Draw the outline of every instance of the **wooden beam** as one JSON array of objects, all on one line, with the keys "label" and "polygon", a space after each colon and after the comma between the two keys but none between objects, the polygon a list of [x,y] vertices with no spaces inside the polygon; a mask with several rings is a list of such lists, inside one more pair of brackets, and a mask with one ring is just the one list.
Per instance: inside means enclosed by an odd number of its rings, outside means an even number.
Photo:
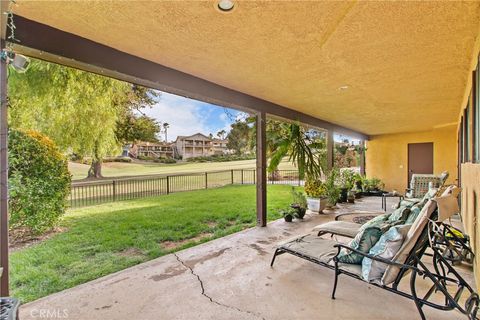
[{"label": "wooden beam", "polygon": [[330,130],[360,139],[368,139],[367,135],[268,101],[237,91],[228,88],[200,78],[112,48],[40,23],[29,20],[20,16],[15,16],[14,21],[16,26],[15,37],[20,42],[13,47],[17,52],[33,57],[103,75],[190,98],[222,106],[234,108],[253,113],[261,112],[295,121],[323,129]]},{"label": "wooden beam", "polygon": [[256,120],[256,173],[257,177],[256,182],[256,197],[257,219],[257,225],[261,227],[266,227],[267,218],[267,199],[266,190],[267,186],[266,163],[266,116],[265,112],[257,113]]},{"label": "wooden beam", "polygon": [[[0,280],[0,296],[4,297],[9,295],[9,254],[8,223],[8,156],[7,152],[8,148],[8,133],[7,110],[7,66],[6,62],[0,60],[0,266],[3,270]],[[0,38],[0,51],[5,48],[5,41]]]},{"label": "wooden beam", "polygon": [[327,135],[327,167],[329,170],[333,168],[334,164],[334,133],[332,130],[328,130]]}]

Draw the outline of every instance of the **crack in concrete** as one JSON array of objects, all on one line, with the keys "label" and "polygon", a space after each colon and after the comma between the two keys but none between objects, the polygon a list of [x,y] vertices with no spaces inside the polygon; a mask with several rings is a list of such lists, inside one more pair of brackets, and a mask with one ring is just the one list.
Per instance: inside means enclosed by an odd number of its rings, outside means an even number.
[{"label": "crack in concrete", "polygon": [[205,288],[202,280],[198,274],[196,274],[192,268],[182,261],[176,253],[173,253],[179,263],[189,270],[192,275],[196,277],[200,285],[201,289],[201,295],[202,295],[207,298],[210,302],[220,306],[240,312],[249,314],[262,319],[262,320],[266,320],[265,318],[251,311],[245,310],[243,310],[234,306],[227,305],[222,303],[215,300],[205,292]]}]

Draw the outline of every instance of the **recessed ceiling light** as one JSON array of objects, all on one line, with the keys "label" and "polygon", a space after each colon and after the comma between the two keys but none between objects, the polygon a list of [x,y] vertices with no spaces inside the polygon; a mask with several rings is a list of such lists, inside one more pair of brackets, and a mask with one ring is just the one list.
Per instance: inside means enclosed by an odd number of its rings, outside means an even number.
[{"label": "recessed ceiling light", "polygon": [[222,0],[218,1],[218,8],[222,11],[226,12],[231,11],[234,7],[235,4],[234,3],[232,0]]},{"label": "recessed ceiling light", "polygon": [[349,86],[347,85],[345,85],[340,87],[337,89],[343,91],[349,89]]}]

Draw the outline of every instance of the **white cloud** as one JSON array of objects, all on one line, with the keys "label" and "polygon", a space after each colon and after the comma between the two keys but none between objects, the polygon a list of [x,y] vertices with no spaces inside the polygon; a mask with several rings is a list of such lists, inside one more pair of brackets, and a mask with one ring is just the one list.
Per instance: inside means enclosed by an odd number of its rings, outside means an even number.
[{"label": "white cloud", "polygon": [[[214,106],[208,107],[204,104],[200,102],[166,93],[162,93],[160,100],[157,104],[150,109],[143,110],[143,112],[149,116],[154,118],[163,123],[166,122],[170,124],[168,131],[168,141],[175,140],[178,135],[191,135],[200,132],[204,134],[209,134],[210,132],[215,135],[219,130],[223,129],[229,132],[230,122],[227,116],[223,117],[224,113],[222,113],[216,123],[209,123],[208,120],[211,116]],[[162,133],[161,138],[165,137]]]}]

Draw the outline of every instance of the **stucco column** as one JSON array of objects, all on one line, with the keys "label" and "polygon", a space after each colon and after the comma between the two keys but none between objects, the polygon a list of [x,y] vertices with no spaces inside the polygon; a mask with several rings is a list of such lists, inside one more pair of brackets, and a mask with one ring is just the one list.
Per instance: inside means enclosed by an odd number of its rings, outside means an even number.
[{"label": "stucco column", "polygon": [[365,146],[365,142],[366,141],[362,140],[360,142],[361,151],[360,149],[360,173],[361,175],[365,175],[366,171],[365,166],[366,161]]},{"label": "stucco column", "polygon": [[257,175],[256,184],[256,197],[257,219],[257,226],[264,227],[266,226],[267,206],[266,190],[267,186],[266,169],[266,116],[265,112],[257,113],[256,120],[256,177]]},{"label": "stucco column", "polygon": [[327,133],[327,169],[329,170],[333,168],[334,164],[334,140],[333,135],[334,137],[334,133],[332,130],[328,130]]}]

